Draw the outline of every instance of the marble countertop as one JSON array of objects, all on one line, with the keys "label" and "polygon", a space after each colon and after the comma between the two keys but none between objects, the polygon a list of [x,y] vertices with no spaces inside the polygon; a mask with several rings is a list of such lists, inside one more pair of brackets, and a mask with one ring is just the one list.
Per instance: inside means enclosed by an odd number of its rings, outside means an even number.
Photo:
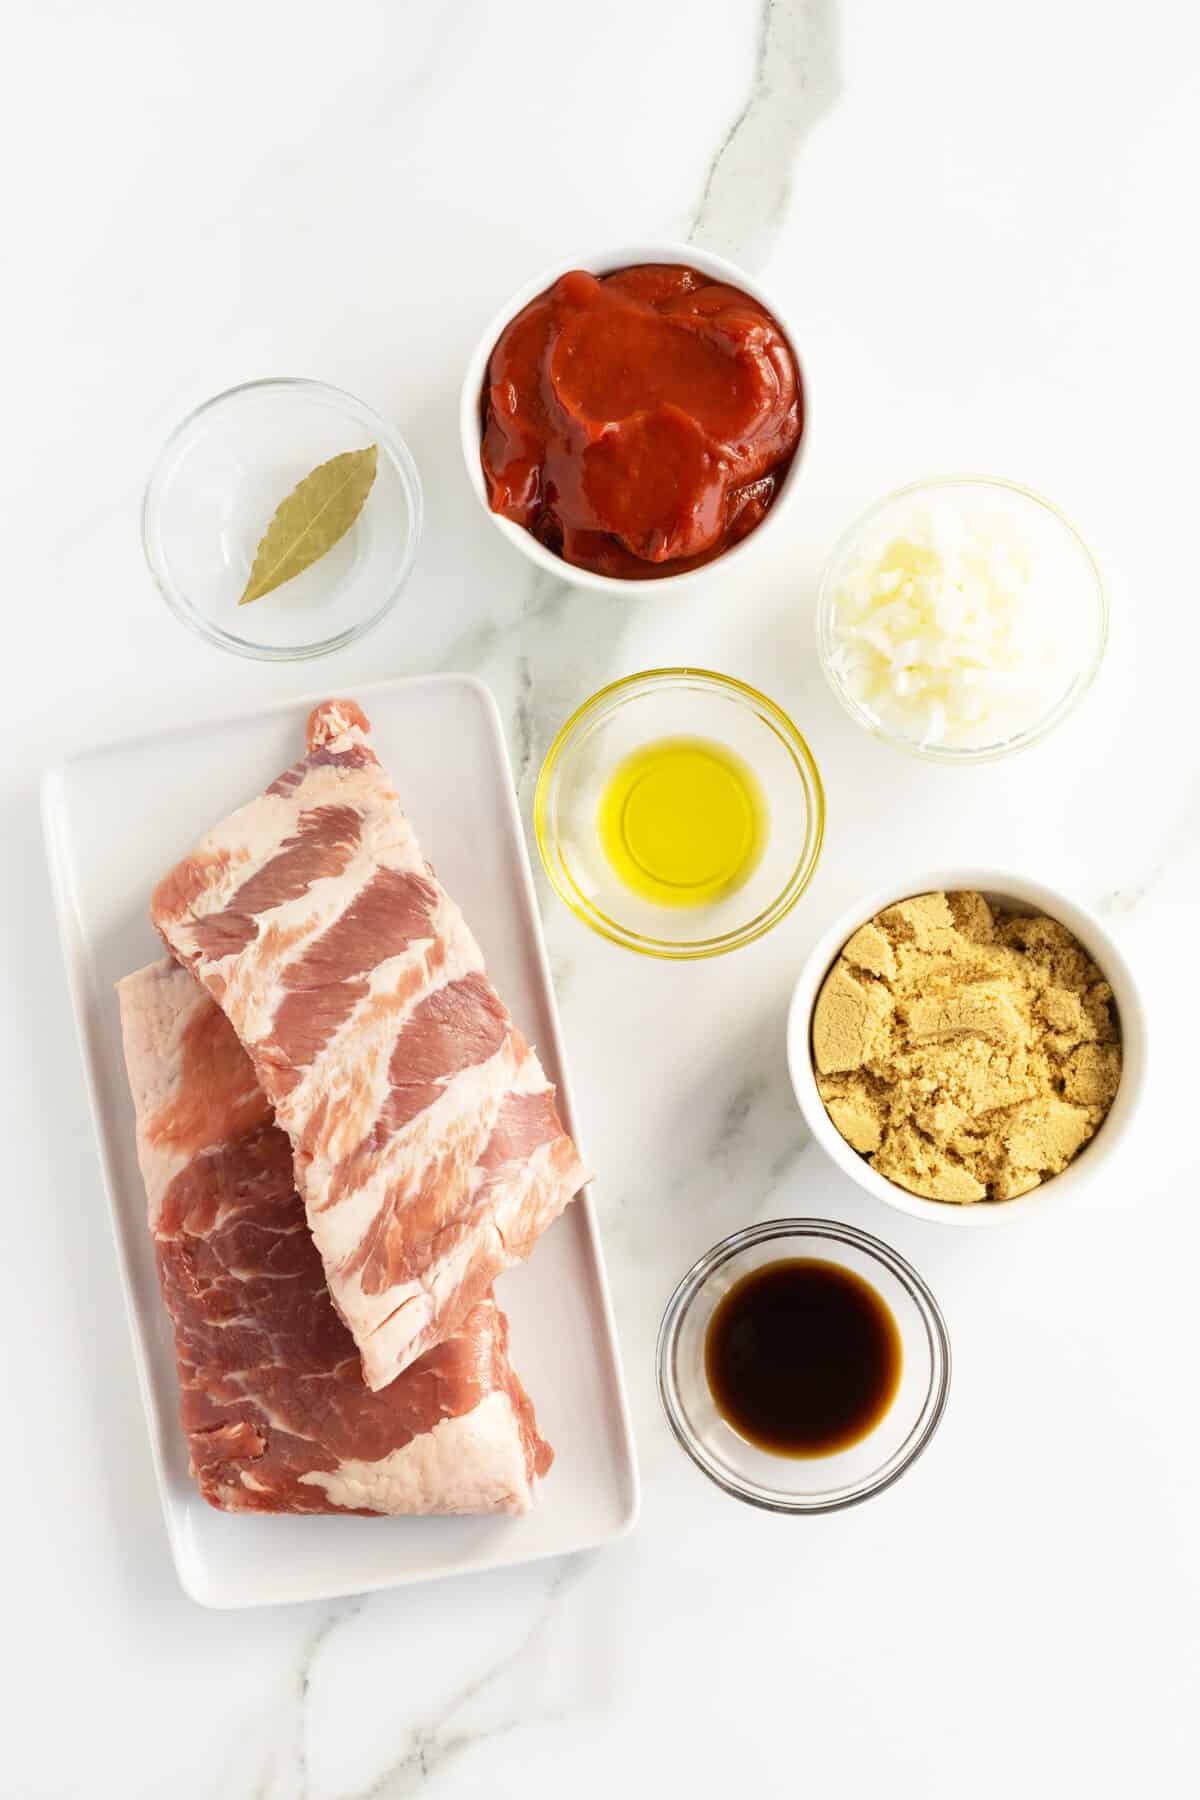
[{"label": "marble countertop", "polygon": [[[0,1791],[15,1796],[324,1800],[800,1792],[985,1800],[1022,1793],[1191,1795],[1200,1740],[1200,1457],[1195,1422],[1197,907],[1200,855],[1197,719],[1195,170],[1200,149],[1200,24],[1170,0],[1129,10],[824,0],[485,5],[479,0],[180,6],[113,0],[50,8],[21,0],[6,35],[3,499],[7,636],[0,1096],[7,1158],[2,1507],[9,1703]],[[609,1549],[514,1571],[337,1603],[226,1615],[200,1611],[177,1588],[163,1533],[42,856],[35,789],[41,770],[74,745],[400,672],[468,668],[492,685],[505,717],[523,808],[554,728],[603,679],[686,660],[760,684],[800,721],[827,780],[829,831],[819,874],[795,914],[759,944],[708,965],[652,966],[596,939],[540,890],[621,1335],[645,1486],[639,1529]],[[1153,1067],[1143,1114],[1102,1183],[1009,1230],[962,1234],[884,1211],[807,1144],[783,1065],[785,1003],[805,950],[832,915],[899,869],[955,860],[1014,864],[1102,909],[1146,985]],[[797,318],[812,403],[803,502],[754,563],[701,592],[606,600],[533,572],[481,516],[461,471],[454,405],[463,361],[485,318],[528,275],[558,256],[652,236],[691,237],[763,275]],[[653,1389],[652,1344],[663,1301],[689,1261],[734,1226],[788,1212],[828,1214],[884,1235],[921,1268],[943,1303],[955,1345],[954,1393],[938,1439],[904,1481],[862,1509],[804,1522],[754,1514],[707,1485],[669,1439]],[[1001,472],[1052,495],[1083,527],[1108,577],[1114,629],[1103,675],[1076,719],[1026,757],[969,771],[918,767],[860,735],[826,692],[811,649],[814,578],[834,537],[865,502],[902,481],[945,469]],[[422,468],[429,513],[418,568],[400,608],[363,643],[314,667],[244,663],[200,644],[169,617],[143,569],[136,525],[142,483],[161,438],[191,405],[237,380],[309,373],[355,391],[399,422]]]}]

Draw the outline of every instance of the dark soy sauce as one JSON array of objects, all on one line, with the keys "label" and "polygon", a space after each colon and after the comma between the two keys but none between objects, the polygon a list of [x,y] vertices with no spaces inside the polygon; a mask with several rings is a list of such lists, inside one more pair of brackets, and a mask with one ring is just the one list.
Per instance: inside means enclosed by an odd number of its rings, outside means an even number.
[{"label": "dark soy sauce", "polygon": [[901,1337],[892,1314],[875,1289],[851,1270],[821,1259],[778,1260],[746,1275],[721,1299],[709,1323],[705,1343],[706,1377],[718,1411],[742,1438],[768,1452],[792,1457],[820,1456],[848,1448],[866,1436],[889,1409],[898,1388],[902,1365]]}]

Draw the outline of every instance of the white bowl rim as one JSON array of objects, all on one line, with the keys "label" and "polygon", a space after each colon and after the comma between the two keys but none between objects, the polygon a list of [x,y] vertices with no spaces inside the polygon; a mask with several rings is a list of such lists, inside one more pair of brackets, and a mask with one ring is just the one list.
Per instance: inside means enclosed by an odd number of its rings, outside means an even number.
[{"label": "white bowl rim", "polygon": [[[918,1219],[968,1228],[985,1228],[1020,1219],[1075,1190],[1083,1181],[1092,1179],[1116,1149],[1145,1089],[1147,1055],[1145,1006],[1139,985],[1122,951],[1096,914],[1063,892],[1009,869],[957,864],[893,879],[845,910],[820,937],[805,960],[793,992],[787,1019],[787,1060],[794,1093],[808,1129],[830,1158],[868,1194]],[[1112,986],[1122,1035],[1122,1074],[1116,1097],[1095,1136],[1062,1172],[1029,1193],[1010,1200],[960,1205],[914,1195],[875,1171],[841,1136],[827,1112],[816,1085],[811,1056],[811,1017],[823,978],[854,931],[887,905],[926,893],[958,891],[970,888],[1057,919],[1077,937]]]},{"label": "white bowl rim", "polygon": [[[537,567],[574,586],[625,596],[643,589],[674,592],[707,579],[750,548],[794,500],[811,426],[810,391],[792,320],[773,293],[737,264],[715,253],[683,241],[666,239],[645,241],[557,259],[525,283],[488,321],[469,357],[460,394],[459,417],[461,447],[469,484],[492,525]],[[544,548],[527,530],[493,512],[488,504],[480,457],[480,402],[486,365],[501,333],[515,314],[572,268],[603,274],[641,263],[685,263],[744,291],[769,310],[787,339],[797,363],[805,409],[801,437],[785,477],[762,522],[741,541],[702,567],[657,579],[640,580],[603,575],[567,563]]]}]

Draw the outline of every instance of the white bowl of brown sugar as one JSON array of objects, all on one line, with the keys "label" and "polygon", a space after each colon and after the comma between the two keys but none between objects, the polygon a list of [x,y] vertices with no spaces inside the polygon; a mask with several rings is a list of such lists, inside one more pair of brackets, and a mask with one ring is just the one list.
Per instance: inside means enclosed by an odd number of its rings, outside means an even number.
[{"label": "white bowl of brown sugar", "polygon": [[1123,1136],[1145,1082],[1145,1017],[1139,989],[1124,957],[1097,917],[1069,897],[1010,871],[953,867],[893,883],[865,899],[833,924],[813,949],[797,982],[788,1016],[788,1055],[792,1084],[807,1125],[828,1154],[865,1192],[916,1217],[975,1228],[1022,1217],[1097,1173]]}]

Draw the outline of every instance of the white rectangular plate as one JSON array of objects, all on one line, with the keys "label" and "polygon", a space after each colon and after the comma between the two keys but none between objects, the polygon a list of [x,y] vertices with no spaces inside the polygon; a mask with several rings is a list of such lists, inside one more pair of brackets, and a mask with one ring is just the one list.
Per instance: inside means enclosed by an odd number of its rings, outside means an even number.
[{"label": "white rectangular plate", "polygon": [[[339,690],[214,724],[184,728],[83,753],[45,776],[42,810],[66,963],[77,1018],[167,1529],[181,1583],[205,1606],[229,1607],[324,1598],[575,1551],[617,1536],[635,1521],[638,1495],[635,1457],[592,1201],[587,1191],[546,1233],[529,1262],[503,1276],[496,1292],[511,1320],[513,1361],[557,1456],[534,1513],[524,1518],[387,1519],[226,1516],[208,1507],[191,1483],[181,1429],[172,1332],[159,1295],[122,1056],[114,982],[163,953],[146,910],[153,885],[209,827],[255,795],[302,753],[309,706]],[[494,983],[557,1083],[563,1120],[574,1134],[575,1122],[538,915],[498,712],[488,690],[471,677],[451,675],[371,684],[351,689],[372,722],[374,743],[428,856],[481,942]]]}]

